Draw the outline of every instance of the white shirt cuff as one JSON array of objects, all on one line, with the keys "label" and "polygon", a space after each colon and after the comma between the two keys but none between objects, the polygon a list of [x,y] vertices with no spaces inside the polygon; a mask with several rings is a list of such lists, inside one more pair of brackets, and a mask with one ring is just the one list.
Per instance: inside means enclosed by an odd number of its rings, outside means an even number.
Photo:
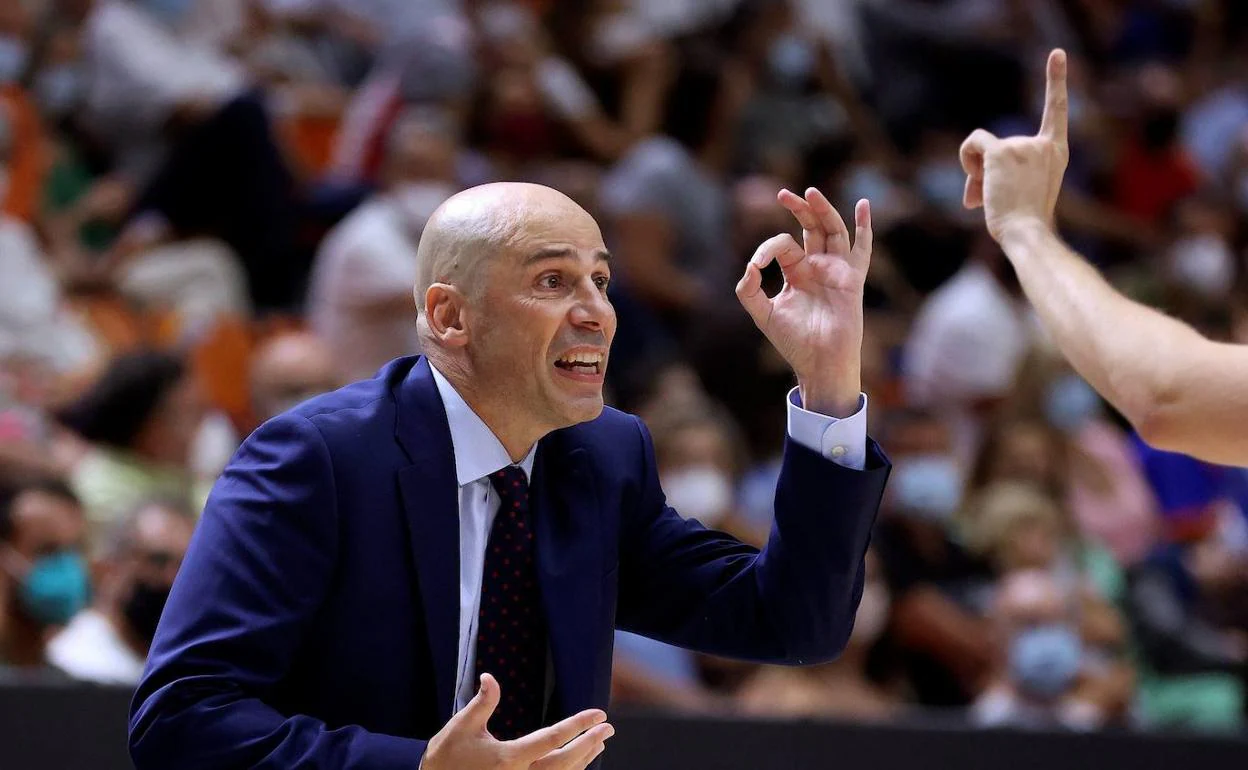
[{"label": "white shirt cuff", "polygon": [[867,413],[867,398],[865,393],[860,395],[859,408],[853,415],[840,419],[807,410],[801,407],[799,389],[795,387],[788,393],[788,436],[797,443],[842,466],[856,470],[864,470],[866,462]]}]

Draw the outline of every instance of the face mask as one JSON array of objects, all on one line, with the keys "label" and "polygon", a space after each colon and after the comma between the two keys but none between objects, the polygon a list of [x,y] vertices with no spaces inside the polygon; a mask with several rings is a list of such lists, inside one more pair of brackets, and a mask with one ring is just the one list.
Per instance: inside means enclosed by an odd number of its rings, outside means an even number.
[{"label": "face mask", "polygon": [[34,82],[34,91],[39,105],[45,113],[55,116],[62,116],[69,112],[78,98],[80,91],[80,77],[76,67],[69,65],[61,65],[42,72]]},{"label": "face mask", "polygon": [[663,477],[662,485],[668,504],[684,517],[696,519],[706,526],[713,526],[723,518],[733,504],[733,488],[728,475],[710,466],[700,466],[672,472]]},{"label": "face mask", "polygon": [[897,507],[906,514],[933,521],[945,522],[950,519],[961,501],[962,493],[962,480],[958,467],[952,458],[942,455],[926,455],[897,459],[890,482]]},{"label": "face mask", "polygon": [[965,211],[962,205],[966,176],[957,162],[938,162],[925,164],[918,172],[916,182],[921,197],[928,203],[946,214],[961,217]]},{"label": "face mask", "polygon": [[1186,287],[1210,298],[1222,298],[1229,292],[1233,278],[1235,260],[1225,240],[1212,234],[1186,236],[1174,244],[1169,257],[1171,273],[1176,280]]},{"label": "face mask", "polygon": [[855,166],[843,184],[844,200],[868,199],[871,203],[873,222],[890,222],[899,214],[900,204],[897,188],[891,180],[875,166],[866,164]]},{"label": "face mask", "polygon": [[0,36],[0,83],[6,83],[18,80],[24,73],[29,53],[27,45],[16,37],[10,35]]},{"label": "face mask", "polygon": [[1078,375],[1071,373],[1059,378],[1050,385],[1045,397],[1045,409],[1047,418],[1050,424],[1063,431],[1077,430],[1099,414],[1101,406],[1099,395]]},{"label": "face mask", "polygon": [[395,201],[406,225],[417,232],[421,230],[437,208],[454,193],[448,185],[434,182],[409,182],[398,186],[394,192]]},{"label": "face mask", "polygon": [[1039,699],[1050,700],[1059,697],[1072,685],[1081,668],[1082,658],[1082,646],[1080,638],[1071,628],[1061,623],[1030,628],[1019,633],[1011,642],[1009,650],[1009,668],[1011,677],[1015,685],[1026,694]]},{"label": "face mask", "polygon": [[872,644],[883,632],[888,621],[891,603],[886,587],[878,582],[868,582],[864,587],[862,596],[851,634],[851,641],[864,646]]},{"label": "face mask", "polygon": [[787,89],[801,88],[811,77],[816,65],[816,52],[811,43],[795,35],[785,34],[774,40],[768,52],[768,63],[772,74],[778,85]]},{"label": "face mask", "polygon": [[128,624],[138,637],[150,644],[153,638],[171,590],[170,586],[155,586],[140,582],[136,584],[130,596],[122,607],[123,614]]},{"label": "face mask", "polygon": [[144,0],[144,5],[149,12],[165,24],[174,27],[180,25],[190,10],[195,0]]},{"label": "face mask", "polygon": [[90,588],[86,565],[82,556],[74,552],[66,551],[38,559],[22,581],[20,596],[23,605],[32,618],[44,625],[63,625],[88,603]]}]

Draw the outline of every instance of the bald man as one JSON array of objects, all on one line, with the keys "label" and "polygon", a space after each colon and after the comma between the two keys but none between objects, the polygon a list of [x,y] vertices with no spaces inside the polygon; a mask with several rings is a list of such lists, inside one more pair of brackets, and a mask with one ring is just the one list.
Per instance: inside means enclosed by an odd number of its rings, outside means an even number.
[{"label": "bald man", "polygon": [[[423,356],[396,359],[373,378],[311,400],[267,422],[245,442],[212,493],[160,623],[130,717],[130,747],[137,768],[300,768],[581,770],[596,762],[614,728],[605,721],[616,627],[712,654],[787,665],[831,660],[844,648],[863,586],[863,557],[888,472],[887,460],[865,433],[865,402],[859,382],[863,287],[872,243],[868,204],[858,204],[855,239],[822,193],[780,193],[779,200],[803,224],[805,247],[786,234],[765,241],[745,268],[737,296],[797,375],[789,400],[789,434],[771,538],[762,552],[682,517],[663,502],[651,438],[638,418],[604,407],[602,385],[617,321],[606,295],[612,267],[595,220],[564,195],[537,185],[499,184],[470,189],[449,199],[432,215],[421,241],[415,300]],[[787,277],[784,289],[772,299],[761,291],[761,269],[775,259]]]}]

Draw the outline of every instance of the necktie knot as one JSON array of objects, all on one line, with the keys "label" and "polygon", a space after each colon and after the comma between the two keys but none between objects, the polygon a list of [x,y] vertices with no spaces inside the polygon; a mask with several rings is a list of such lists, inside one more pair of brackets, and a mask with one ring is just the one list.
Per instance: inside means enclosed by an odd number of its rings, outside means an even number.
[{"label": "necktie knot", "polygon": [[514,465],[510,465],[489,475],[490,480],[496,491],[502,498],[509,499],[528,494],[528,479],[523,469]]}]

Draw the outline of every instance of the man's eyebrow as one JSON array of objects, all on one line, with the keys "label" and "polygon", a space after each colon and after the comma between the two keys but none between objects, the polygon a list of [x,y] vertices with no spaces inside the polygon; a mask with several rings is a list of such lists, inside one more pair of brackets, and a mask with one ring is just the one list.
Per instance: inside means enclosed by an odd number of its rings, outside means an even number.
[{"label": "man's eyebrow", "polygon": [[[538,262],[563,258],[574,258],[577,254],[576,250],[569,246],[552,245],[540,248],[525,259],[524,265],[528,266]],[[605,249],[597,249],[594,254],[596,260],[609,263],[611,259],[610,253]]]}]

